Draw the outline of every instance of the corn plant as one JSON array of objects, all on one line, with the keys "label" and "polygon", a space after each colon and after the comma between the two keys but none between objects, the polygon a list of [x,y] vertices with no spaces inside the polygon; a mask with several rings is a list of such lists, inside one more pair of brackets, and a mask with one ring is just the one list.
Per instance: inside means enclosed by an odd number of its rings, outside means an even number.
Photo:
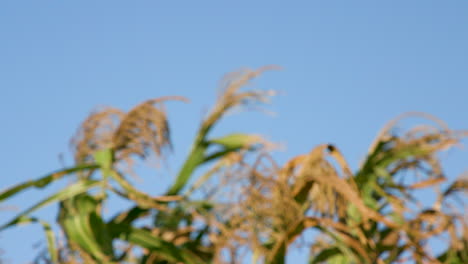
[{"label": "corn plant", "polygon": [[[148,100],[125,112],[115,108],[103,108],[94,112],[83,122],[73,140],[75,166],[62,169],[34,180],[21,183],[0,192],[0,203],[31,188],[44,189],[52,183],[69,177],[73,183],[24,210],[14,218],[0,226],[0,231],[26,223],[38,223],[44,227],[48,250],[37,258],[36,263],[194,263],[285,263],[287,254],[297,245],[310,249],[309,263],[396,263],[411,260],[417,263],[468,263],[468,232],[465,211],[456,198],[468,189],[468,179],[463,177],[448,183],[438,157],[439,153],[456,145],[467,134],[462,131],[452,131],[442,122],[425,114],[413,113],[435,122],[430,126],[418,126],[405,132],[395,133],[392,129],[402,117],[397,119],[384,128],[371,146],[367,156],[354,173],[337,147],[331,144],[318,145],[308,153],[294,157],[284,164],[278,164],[271,153],[275,145],[257,135],[238,133],[212,138],[212,129],[233,109],[267,102],[274,92],[240,89],[264,71],[275,67],[265,67],[257,70],[246,70],[227,75],[222,92],[213,108],[201,122],[188,156],[166,192],[158,194],[145,193],[134,186],[129,179],[135,159],[163,158],[171,148],[170,128],[164,106],[167,101],[188,101],[182,97],[166,97]],[[48,223],[34,216],[35,211],[53,203],[59,207],[57,222],[65,236],[58,240]],[[104,208],[111,194],[131,202],[134,206],[105,218]],[[423,204],[417,192],[421,189],[433,189],[437,199],[434,205]],[[444,239],[445,246],[436,254],[428,248],[437,239]],[[315,230],[318,235],[310,235],[306,230]]]}]

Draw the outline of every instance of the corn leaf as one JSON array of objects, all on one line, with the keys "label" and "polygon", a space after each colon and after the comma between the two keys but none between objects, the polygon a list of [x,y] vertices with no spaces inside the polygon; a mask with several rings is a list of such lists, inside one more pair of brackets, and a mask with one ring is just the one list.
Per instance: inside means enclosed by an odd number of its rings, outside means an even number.
[{"label": "corn leaf", "polygon": [[55,202],[59,202],[73,197],[81,193],[85,192],[99,184],[99,181],[89,180],[81,181],[69,186],[50,196],[24,211],[12,220],[6,224],[0,227],[0,231],[17,224],[26,216],[35,211],[47,205]]},{"label": "corn leaf", "polygon": [[75,167],[63,169],[47,175],[40,178],[36,180],[30,180],[23,183],[10,188],[0,193],[0,202],[27,189],[31,187],[39,188],[43,188],[47,186],[51,183],[57,180],[62,178],[64,176],[69,175],[76,172],[87,170],[97,169],[99,165],[93,164],[84,164]]},{"label": "corn leaf", "polygon": [[173,263],[200,264],[204,263],[194,254],[188,250],[183,248],[176,247],[173,243],[168,242],[152,234],[148,230],[132,227],[128,225],[121,224],[117,225],[113,225],[111,228],[113,231],[115,236],[119,236],[119,238],[152,251],[157,252],[158,256],[169,262]]},{"label": "corn leaf", "polygon": [[319,263],[327,261],[338,255],[340,255],[342,254],[338,247],[331,247],[333,248],[328,248],[323,250],[318,254],[315,256],[313,256],[309,262],[309,264],[319,264]]},{"label": "corn leaf", "polygon": [[185,186],[193,173],[198,166],[204,162],[205,158],[205,153],[208,146],[204,141],[196,146],[191,152],[188,158],[184,164],[177,177],[174,184],[171,187],[167,193],[167,195],[177,195]]},{"label": "corn leaf", "polygon": [[68,240],[72,242],[97,260],[109,262],[113,257],[112,238],[107,226],[98,213],[98,209],[100,205],[101,201],[87,194],[82,194],[74,197],[61,203],[61,208],[59,216],[59,222],[62,226],[67,236]]}]

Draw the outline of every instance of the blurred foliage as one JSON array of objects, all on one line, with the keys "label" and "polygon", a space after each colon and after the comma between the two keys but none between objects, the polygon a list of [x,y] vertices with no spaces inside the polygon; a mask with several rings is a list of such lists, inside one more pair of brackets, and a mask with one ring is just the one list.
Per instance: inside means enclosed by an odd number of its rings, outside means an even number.
[{"label": "blurred foliage", "polygon": [[[215,105],[201,123],[188,155],[168,191],[159,195],[144,193],[129,181],[136,159],[163,158],[171,147],[170,130],[163,103],[170,100],[187,101],[182,97],[168,97],[149,100],[126,112],[113,108],[104,108],[94,112],[84,121],[73,140],[75,165],[7,189],[0,193],[0,203],[31,188],[43,189],[55,182],[71,176],[73,183],[41,200],[1,226],[0,231],[26,223],[38,223],[44,227],[48,249],[36,259],[36,263],[188,263],[242,263],[249,258],[252,263],[283,263],[293,247],[307,247],[310,252],[309,263],[400,263],[410,260],[416,263],[468,263],[468,230],[464,206],[457,203],[456,197],[467,191],[468,179],[463,177],[448,183],[437,154],[456,145],[467,133],[449,130],[443,122],[424,114],[410,113],[430,120],[432,125],[418,126],[396,134],[393,129],[404,116],[398,118],[385,127],[370,148],[367,156],[354,174],[338,148],[330,144],[319,145],[308,153],[294,157],[283,165],[277,164],[270,154],[275,146],[260,136],[238,133],[216,138],[210,136],[213,129],[228,112],[239,107],[250,107],[267,102],[274,92],[240,89],[260,74],[275,67],[267,67],[257,70],[244,70],[227,75],[222,84],[222,91]],[[49,204],[59,205],[58,223],[65,236],[58,240],[49,223],[33,216],[36,211]],[[104,218],[104,208],[110,193],[131,202],[133,207]],[[433,190],[437,200],[432,206],[425,203],[417,193],[420,189]],[[438,239],[446,247],[434,253],[429,246]],[[310,235],[306,230],[315,230],[317,235]]]}]

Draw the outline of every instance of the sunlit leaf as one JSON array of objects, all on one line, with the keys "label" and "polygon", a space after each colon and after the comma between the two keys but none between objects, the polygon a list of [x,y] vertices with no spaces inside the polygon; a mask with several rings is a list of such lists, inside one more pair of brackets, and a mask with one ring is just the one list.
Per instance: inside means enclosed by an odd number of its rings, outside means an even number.
[{"label": "sunlit leaf", "polygon": [[79,247],[97,260],[110,262],[113,257],[113,253],[112,238],[107,226],[103,221],[97,211],[100,201],[91,196],[82,194],[62,202],[59,218],[59,222],[63,227],[69,241],[79,246]]},{"label": "sunlit leaf", "polygon": [[98,185],[99,181],[88,180],[86,181],[81,181],[69,186],[50,196],[31,207],[19,214],[19,215],[9,222],[0,227],[0,231],[4,229],[12,226],[18,224],[23,217],[28,215],[33,212],[43,207],[52,203],[56,203],[71,198],[88,190]]},{"label": "sunlit leaf", "polygon": [[97,169],[99,166],[95,164],[82,164],[84,165],[79,165],[75,167],[64,169],[47,175],[40,178],[36,180],[30,180],[23,183],[10,188],[1,192],[0,193],[0,202],[14,195],[31,187],[38,188],[42,188],[46,187],[51,183],[67,175],[72,174],[76,172],[88,170]]}]

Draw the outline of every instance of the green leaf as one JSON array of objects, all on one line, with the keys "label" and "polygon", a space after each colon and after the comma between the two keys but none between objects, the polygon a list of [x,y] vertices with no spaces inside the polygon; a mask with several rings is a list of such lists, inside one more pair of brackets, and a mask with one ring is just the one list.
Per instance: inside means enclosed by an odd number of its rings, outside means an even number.
[{"label": "green leaf", "polygon": [[239,133],[234,133],[224,137],[212,139],[208,141],[209,145],[213,145],[214,144],[222,146],[221,150],[206,156],[204,162],[210,161],[215,159],[220,158],[232,152],[238,151],[242,149],[246,149],[253,148],[254,144],[262,142],[259,136],[249,134]]},{"label": "green leaf", "polygon": [[118,214],[118,215],[114,216],[110,222],[110,223],[117,224],[124,224],[129,225],[133,223],[133,221],[134,221],[142,217],[148,216],[150,213],[149,209],[143,208],[136,206],[129,210]]},{"label": "green leaf", "polygon": [[30,187],[43,188],[47,186],[54,181],[60,179],[64,176],[80,171],[86,170],[97,169],[99,166],[95,164],[86,164],[80,165],[75,167],[63,169],[47,175],[40,178],[36,180],[30,180],[23,183],[10,188],[0,193],[0,202],[20,192],[25,190]]},{"label": "green leaf", "polygon": [[205,158],[205,153],[208,146],[205,142],[195,146],[195,147],[191,152],[188,158],[184,164],[177,177],[175,183],[171,187],[167,193],[167,195],[177,195],[185,186],[193,173],[198,166],[204,162]]},{"label": "green leaf", "polygon": [[65,188],[43,200],[31,207],[21,213],[16,217],[12,220],[6,224],[0,227],[0,231],[17,224],[21,221],[21,219],[34,211],[43,207],[51,203],[58,202],[68,199],[86,191],[98,185],[99,181],[88,180],[86,181],[81,181]]},{"label": "green leaf", "polygon": [[112,237],[107,225],[106,225],[98,213],[98,209],[102,202],[87,194],[83,194],[72,198],[72,199],[62,202],[59,217],[59,221],[65,232],[69,241],[71,241],[99,261],[106,261],[107,264],[113,258]]},{"label": "green leaf", "polygon": [[136,228],[126,225],[121,224],[119,225],[113,225],[112,228],[114,235],[119,237],[121,239],[150,250],[151,251],[157,252],[158,256],[171,263],[177,263],[196,264],[200,264],[205,263],[194,254],[186,249],[177,247],[173,244],[153,235],[150,231],[143,229]]},{"label": "green leaf", "polygon": [[257,136],[249,134],[241,133],[235,133],[222,137],[209,140],[208,143],[222,145],[224,148],[229,149],[238,149],[250,146],[253,142],[258,142],[260,138]]},{"label": "green leaf", "polygon": [[333,248],[328,248],[324,250],[323,250],[318,254],[312,258],[309,262],[309,264],[317,264],[321,262],[327,261],[331,259],[337,255],[341,255],[342,254],[338,247],[331,247]]}]

